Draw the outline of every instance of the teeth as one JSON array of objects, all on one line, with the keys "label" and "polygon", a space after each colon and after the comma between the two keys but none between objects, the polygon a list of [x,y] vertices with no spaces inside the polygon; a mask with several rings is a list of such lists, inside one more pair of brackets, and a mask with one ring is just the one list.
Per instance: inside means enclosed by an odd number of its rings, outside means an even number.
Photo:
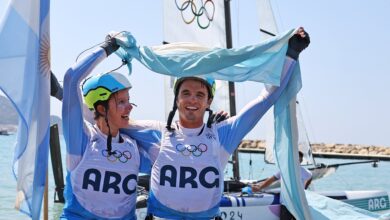
[{"label": "teeth", "polygon": [[193,110],[197,110],[199,108],[193,107],[185,107],[188,109]]}]

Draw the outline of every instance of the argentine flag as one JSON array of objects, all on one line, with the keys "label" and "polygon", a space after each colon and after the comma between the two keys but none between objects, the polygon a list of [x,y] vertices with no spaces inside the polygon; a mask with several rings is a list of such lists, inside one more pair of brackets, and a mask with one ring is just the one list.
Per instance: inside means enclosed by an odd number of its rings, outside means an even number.
[{"label": "argentine flag", "polygon": [[47,163],[48,163],[49,129],[50,101],[49,100],[50,65],[49,58],[50,45],[49,28],[49,0],[32,0],[26,1],[16,0],[12,0],[9,5],[5,15],[2,19],[0,25],[0,88],[12,103],[19,115],[18,135],[14,153],[14,164],[13,169],[17,182],[17,188],[15,208],[28,215],[33,219],[39,219],[45,182]]}]

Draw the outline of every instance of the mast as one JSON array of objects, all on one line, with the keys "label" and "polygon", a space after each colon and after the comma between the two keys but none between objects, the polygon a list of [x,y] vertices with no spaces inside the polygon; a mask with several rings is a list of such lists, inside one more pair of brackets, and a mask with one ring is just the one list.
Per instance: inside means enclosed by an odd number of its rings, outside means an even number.
[{"label": "mast", "polygon": [[[226,39],[226,45],[227,49],[232,48],[232,38],[231,21],[230,4],[230,0],[224,0],[225,21]],[[232,116],[236,115],[236,108],[235,93],[235,89],[234,82],[230,82],[228,83],[229,87],[229,93],[230,111],[230,115]],[[235,150],[232,156],[233,168],[233,175],[234,179],[239,180],[240,178],[239,169],[238,150]]]}]

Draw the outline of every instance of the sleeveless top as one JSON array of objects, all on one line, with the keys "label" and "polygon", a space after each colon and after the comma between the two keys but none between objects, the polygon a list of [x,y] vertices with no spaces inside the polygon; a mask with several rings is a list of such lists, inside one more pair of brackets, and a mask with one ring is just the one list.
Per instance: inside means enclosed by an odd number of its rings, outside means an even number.
[{"label": "sleeveless top", "polygon": [[120,136],[124,138],[122,143],[112,143],[112,154],[109,155],[106,148],[106,136],[90,125],[91,136],[90,140],[81,160],[75,169],[70,172],[70,178],[71,188],[69,189],[73,197],[68,200],[69,196],[67,196],[67,206],[64,213],[72,213],[89,218],[132,219],[136,219],[135,213],[137,178],[139,170],[140,162],[139,154],[136,142],[132,139],[125,135]]},{"label": "sleeveless top", "polygon": [[152,196],[149,198],[148,211],[157,216],[164,217],[170,217],[159,215],[159,210],[164,212],[164,209],[170,213],[175,213],[180,216],[189,216],[194,217],[194,213],[199,213],[198,217],[206,216],[210,213],[215,213],[215,209],[217,209],[222,195],[223,185],[223,168],[219,158],[221,147],[218,139],[218,135],[215,126],[208,129],[204,124],[199,134],[188,135],[183,133],[183,130],[179,128],[172,132],[165,130],[162,141],[159,155],[153,166],[151,178],[151,192]]}]

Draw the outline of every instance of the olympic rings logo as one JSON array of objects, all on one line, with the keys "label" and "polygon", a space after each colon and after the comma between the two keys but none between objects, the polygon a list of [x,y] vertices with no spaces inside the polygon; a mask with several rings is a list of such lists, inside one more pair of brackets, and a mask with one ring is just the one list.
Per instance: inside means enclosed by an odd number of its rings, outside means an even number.
[{"label": "olympic rings logo", "polygon": [[175,2],[177,9],[181,12],[181,16],[183,20],[186,24],[191,24],[196,18],[198,26],[202,29],[207,29],[210,25],[214,18],[215,10],[215,5],[213,1],[214,0],[204,0],[206,1],[201,0],[199,1],[201,5],[202,6],[198,7],[194,0],[184,0],[181,5],[179,5],[178,0],[175,0]]},{"label": "olympic rings logo", "polygon": [[107,149],[103,150],[102,151],[102,156],[106,157],[108,161],[112,162],[121,161],[119,162],[125,163],[132,158],[132,156],[131,152],[127,151],[127,150],[122,152],[118,150],[112,151],[110,154]]},{"label": "olympic rings logo", "polygon": [[189,145],[177,144],[176,146],[176,150],[182,154],[184,156],[190,156],[191,154],[196,157],[200,157],[203,153],[207,151],[208,148],[207,145],[201,143],[197,146],[193,145]]}]

